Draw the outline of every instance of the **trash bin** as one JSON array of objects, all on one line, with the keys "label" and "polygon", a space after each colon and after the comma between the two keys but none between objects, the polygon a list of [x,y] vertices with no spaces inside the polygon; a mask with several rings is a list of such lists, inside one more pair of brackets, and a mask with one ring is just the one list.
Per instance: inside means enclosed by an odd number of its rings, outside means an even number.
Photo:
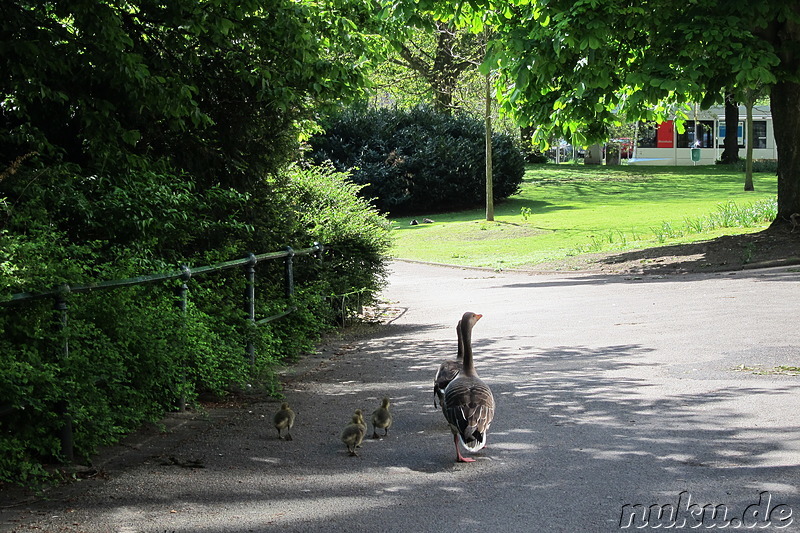
[{"label": "trash bin", "polygon": [[701,149],[699,148],[692,148],[691,151],[691,160],[694,162],[699,162],[701,158]]}]

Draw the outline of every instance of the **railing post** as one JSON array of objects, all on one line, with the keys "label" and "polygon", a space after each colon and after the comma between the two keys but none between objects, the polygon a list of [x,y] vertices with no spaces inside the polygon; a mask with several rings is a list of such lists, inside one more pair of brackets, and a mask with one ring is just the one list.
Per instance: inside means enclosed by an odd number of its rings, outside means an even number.
[{"label": "railing post", "polygon": [[[181,265],[181,269],[182,273],[181,277],[182,283],[179,287],[179,306],[182,316],[182,322],[181,327],[184,328],[184,335],[185,333],[187,316],[188,300],[188,282],[191,277],[191,271],[187,265]],[[180,380],[181,378],[181,391],[179,401],[179,410],[184,413],[186,409],[186,394],[185,390],[186,382],[185,360],[180,364],[182,365]]]},{"label": "railing post", "polygon": [[247,348],[247,353],[251,364],[251,368],[255,366],[255,346],[252,337],[252,332],[255,327],[255,267],[258,259],[251,252],[248,256],[248,261],[245,266],[245,270],[247,278],[247,288],[246,292],[248,317],[250,329],[248,333]]},{"label": "railing post", "polygon": [[182,273],[181,277],[182,283],[179,288],[179,296],[180,300],[179,303],[180,309],[184,317],[185,317],[187,313],[188,293],[188,282],[191,278],[192,273],[187,265],[181,265],[181,269]]},{"label": "railing post", "polygon": [[[65,398],[58,401],[54,408],[63,425],[59,428],[58,434],[61,445],[61,454],[66,461],[71,463],[74,459],[73,433],[72,420],[69,411],[69,401]],[[54,310],[61,313],[58,319],[58,331],[63,334],[62,358],[62,367],[65,365],[69,356],[69,343],[66,331],[68,323],[68,313],[67,296],[70,291],[69,285],[64,284],[60,289],[55,299]]]},{"label": "railing post", "polygon": [[293,296],[294,291],[293,262],[294,252],[291,246],[287,246],[285,249],[288,253],[284,260],[285,272],[285,295],[288,300]]}]

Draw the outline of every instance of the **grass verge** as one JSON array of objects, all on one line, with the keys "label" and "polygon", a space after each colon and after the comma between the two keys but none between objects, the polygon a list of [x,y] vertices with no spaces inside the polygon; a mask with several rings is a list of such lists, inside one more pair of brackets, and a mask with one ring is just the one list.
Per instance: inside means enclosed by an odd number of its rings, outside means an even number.
[{"label": "grass verge", "polygon": [[[534,268],[538,264],[584,254],[622,251],[706,240],[725,235],[755,232],[766,228],[775,216],[777,181],[774,175],[758,174],[754,177],[756,192],[744,192],[744,177],[741,172],[719,166],[675,167],[591,167],[576,165],[544,165],[528,167],[520,193],[495,206],[495,221],[486,222],[483,210],[443,213],[421,213],[412,217],[394,218],[394,256],[400,258],[462,265],[501,268]],[[435,222],[410,225],[411,218],[421,221],[427,218]]]}]

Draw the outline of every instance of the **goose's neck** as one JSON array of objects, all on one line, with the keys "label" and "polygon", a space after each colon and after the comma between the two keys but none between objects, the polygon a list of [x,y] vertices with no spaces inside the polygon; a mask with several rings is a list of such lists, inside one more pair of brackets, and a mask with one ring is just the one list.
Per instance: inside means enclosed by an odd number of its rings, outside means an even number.
[{"label": "goose's neck", "polygon": [[473,362],[473,357],[471,337],[471,329],[470,325],[466,323],[462,325],[462,329],[463,359],[463,373],[466,375],[477,376]]},{"label": "goose's neck", "polygon": [[460,323],[457,329],[458,346],[457,347],[457,360],[463,360],[464,350],[463,337],[461,328]]}]

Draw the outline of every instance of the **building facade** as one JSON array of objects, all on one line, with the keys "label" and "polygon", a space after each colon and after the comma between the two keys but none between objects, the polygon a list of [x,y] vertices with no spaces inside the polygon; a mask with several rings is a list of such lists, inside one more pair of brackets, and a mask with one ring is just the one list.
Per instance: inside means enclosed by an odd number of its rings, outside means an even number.
[{"label": "building facade", "polygon": [[[684,124],[684,132],[679,132],[673,120],[658,124],[645,124],[638,127],[637,141],[628,160],[628,164],[651,165],[702,165],[714,164],[719,160],[724,148],[724,139],[726,131],[724,108],[712,108],[696,113],[696,120],[687,120]],[[754,146],[753,159],[777,160],[771,112],[769,106],[753,106]],[[739,148],[739,158],[746,159],[746,108],[740,105],[737,132]]]}]

